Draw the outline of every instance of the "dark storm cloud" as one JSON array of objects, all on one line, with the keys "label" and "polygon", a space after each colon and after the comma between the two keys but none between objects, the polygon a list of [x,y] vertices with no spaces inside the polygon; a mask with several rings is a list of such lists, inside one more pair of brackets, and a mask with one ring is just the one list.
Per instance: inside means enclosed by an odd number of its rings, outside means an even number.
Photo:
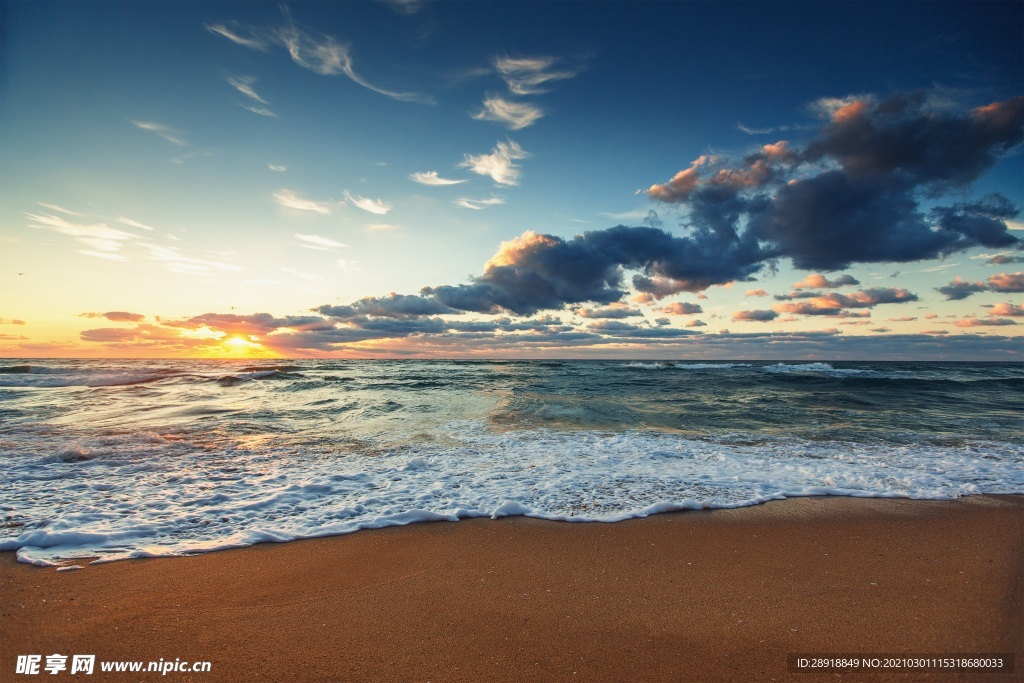
[{"label": "dark storm cloud", "polygon": [[[743,160],[735,169],[721,168],[721,158],[703,156],[664,185],[654,185],[646,192],[651,199],[687,207],[696,237],[726,239],[732,231],[740,242],[752,236],[763,248],[763,258],[790,258],[797,268],[837,270],[854,263],[905,262],[928,259],[976,246],[1003,247],[1021,243],[1007,231],[1006,221],[1018,213],[1011,203],[999,195],[937,208],[927,217],[918,206],[921,197],[937,198],[950,191],[962,192],[1024,138],[1024,98],[1018,97],[962,113],[934,110],[923,93],[896,94],[878,103],[870,99],[855,100],[834,111],[831,120],[803,150],[794,150],[778,142]],[[737,232],[742,218],[746,218],[746,232]]]},{"label": "dark storm cloud", "polygon": [[489,313],[503,310],[527,316],[543,309],[559,309],[568,304],[591,302],[609,304],[620,300],[626,292],[622,280],[624,269],[639,270],[645,274],[634,279],[634,285],[644,292],[648,283],[671,281],[672,291],[700,291],[710,286],[748,278],[762,267],[763,254],[755,241],[717,235],[704,231],[680,238],[658,228],[618,226],[610,229],[587,232],[569,239],[529,232],[504,244],[496,255],[486,264],[484,272],[467,285],[430,287],[420,293],[456,310]]},{"label": "dark storm cloud", "polygon": [[365,297],[349,305],[336,306],[324,305],[314,309],[321,314],[332,318],[345,319],[363,315],[368,315],[393,318],[407,318],[428,315],[434,315],[457,312],[452,309],[440,303],[436,300],[414,295],[401,295],[392,293],[384,297]]},{"label": "dark storm cloud", "polygon": [[978,108],[966,114],[936,110],[929,106],[927,95],[923,92],[897,93],[878,103],[866,99],[854,101],[836,111],[817,139],[808,144],[803,157],[811,161],[837,160],[846,172],[855,177],[882,177],[914,185],[929,184],[933,193],[950,186],[966,186],[991,167],[1000,156],[1024,139],[1024,96]]}]

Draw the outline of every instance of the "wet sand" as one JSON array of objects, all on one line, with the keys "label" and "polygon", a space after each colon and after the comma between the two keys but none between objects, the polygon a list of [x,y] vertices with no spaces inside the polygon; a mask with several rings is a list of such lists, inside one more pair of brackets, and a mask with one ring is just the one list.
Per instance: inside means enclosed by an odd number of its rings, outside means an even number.
[{"label": "wet sand", "polygon": [[[34,680],[14,674],[18,654],[94,654],[101,660],[211,661],[210,673],[110,674],[41,676],[47,680],[336,681],[609,681],[1022,680],[1024,673],[1024,496],[974,496],[955,501],[830,498],[791,499],[744,509],[673,513],[613,524],[569,524],[522,518],[421,524],[283,544],[270,544],[191,557],[124,561],[61,572],[17,563],[13,553],[0,553],[2,680]],[[1015,654],[1014,674],[794,672],[786,658],[796,653]]]}]

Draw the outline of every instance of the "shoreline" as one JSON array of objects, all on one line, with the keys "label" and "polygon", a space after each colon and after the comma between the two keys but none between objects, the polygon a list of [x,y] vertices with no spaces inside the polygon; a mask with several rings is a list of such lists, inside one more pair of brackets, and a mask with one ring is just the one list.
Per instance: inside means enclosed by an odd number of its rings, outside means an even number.
[{"label": "shoreline", "polygon": [[[422,523],[277,544],[264,544],[185,557],[125,560],[62,572],[17,562],[13,551],[0,553],[2,600],[0,680],[13,680],[18,654],[95,654],[98,660],[211,661],[211,673],[154,675],[140,680],[472,681],[774,680],[1010,680],[1024,669],[1024,495],[976,495],[952,501],[835,497],[792,498],[743,508],[670,512],[613,523],[570,523],[519,517]],[[880,673],[794,673],[787,668],[788,655],[807,654],[1015,654],[1015,674]],[[98,680],[138,680],[130,675],[95,671]]]}]

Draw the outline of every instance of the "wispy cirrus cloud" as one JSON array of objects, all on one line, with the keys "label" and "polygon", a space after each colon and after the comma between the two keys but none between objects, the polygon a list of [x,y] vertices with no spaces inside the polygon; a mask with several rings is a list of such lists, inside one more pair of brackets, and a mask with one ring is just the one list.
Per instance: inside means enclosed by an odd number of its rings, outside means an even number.
[{"label": "wispy cirrus cloud", "polygon": [[179,248],[147,243],[142,243],[142,248],[146,250],[150,259],[162,262],[169,271],[180,273],[204,273],[212,270],[233,271],[240,271],[244,269],[237,265],[220,261],[193,257],[186,254]]},{"label": "wispy cirrus cloud", "polygon": [[253,87],[256,79],[252,77],[232,78],[228,77],[227,82],[239,92],[244,95],[257,102],[263,104],[269,104],[266,100],[257,93]]},{"label": "wispy cirrus cloud", "polygon": [[179,132],[164,124],[152,121],[141,121],[131,120],[132,124],[142,130],[154,133],[172,144],[179,146],[188,146]]},{"label": "wispy cirrus cloud", "polygon": [[329,238],[317,235],[303,234],[294,234],[295,238],[301,240],[304,244],[298,245],[315,250],[327,250],[347,247],[348,245],[341,243]]},{"label": "wispy cirrus cloud", "polygon": [[126,242],[139,238],[135,234],[109,227],[106,223],[84,224],[71,222],[59,216],[43,213],[37,214],[25,213],[29,220],[28,227],[47,230],[71,237],[89,249],[80,253],[110,260],[125,260],[120,251]]},{"label": "wispy cirrus cloud", "polygon": [[544,116],[544,111],[539,107],[528,103],[511,101],[495,96],[487,96],[483,102],[483,109],[471,115],[474,120],[483,120],[501,123],[511,130],[518,130],[530,126]]},{"label": "wispy cirrus cloud", "polygon": [[263,116],[270,117],[277,117],[276,113],[268,108],[269,103],[261,96],[257,93],[253,87],[256,79],[252,77],[232,78],[228,77],[227,82],[239,92],[257,103],[257,105],[240,103],[243,108]]},{"label": "wispy cirrus cloud", "polygon": [[119,223],[132,227],[138,228],[150,231],[154,231],[154,228],[145,224],[139,222],[129,218],[118,215],[115,220]]},{"label": "wispy cirrus cloud", "polygon": [[345,199],[354,206],[367,212],[379,215],[385,215],[391,211],[392,206],[380,199],[374,199],[351,195],[346,189],[344,192]]},{"label": "wispy cirrus cloud", "polygon": [[553,57],[514,58],[507,56],[495,57],[493,64],[495,69],[505,81],[510,92],[517,95],[536,95],[548,92],[544,85],[553,81],[568,79],[577,75],[578,71],[573,69],[552,69],[560,61]]},{"label": "wispy cirrus cloud", "polygon": [[269,46],[269,41],[254,34],[252,29],[242,28],[238,27],[237,22],[230,22],[230,25],[226,24],[207,24],[206,28],[213,33],[220,35],[237,44],[252,49],[266,51]]},{"label": "wispy cirrus cloud", "polygon": [[69,215],[76,216],[80,216],[81,214],[64,208],[58,205],[49,203],[41,202],[37,202],[38,205],[50,210],[55,211]]},{"label": "wispy cirrus cloud", "polygon": [[281,26],[267,28],[241,25],[237,23],[206,24],[206,28],[213,33],[223,36],[234,43],[252,49],[266,51],[272,46],[283,47],[289,54],[293,62],[306,69],[323,76],[344,75],[354,82],[363,87],[396,100],[433,104],[433,99],[424,93],[399,91],[384,88],[369,82],[354,70],[350,44],[338,42],[334,37],[300,26],[292,19],[289,10],[283,9],[285,21]]},{"label": "wispy cirrus cloud", "polygon": [[273,194],[275,201],[282,206],[298,210],[309,211],[325,215],[331,213],[331,204],[307,199],[300,196],[295,192],[289,189],[281,189]]},{"label": "wispy cirrus cloud", "polygon": [[268,163],[268,169],[277,172],[283,172],[287,171],[287,167],[283,165],[274,164],[272,163]]},{"label": "wispy cirrus cloud", "polygon": [[520,167],[514,162],[526,158],[530,155],[523,150],[519,144],[510,140],[498,143],[491,154],[465,155],[464,161],[460,163],[460,167],[467,168],[477,174],[491,177],[496,184],[510,186],[518,185],[520,172]]},{"label": "wispy cirrus cloud", "polygon": [[431,186],[445,186],[459,184],[466,182],[466,179],[448,179],[440,177],[437,171],[428,171],[426,172],[416,172],[409,175],[410,179],[418,183]]},{"label": "wispy cirrus cloud", "polygon": [[503,205],[506,201],[504,197],[496,196],[492,195],[490,198],[482,199],[458,198],[453,203],[460,207],[475,210],[481,210],[491,206]]}]

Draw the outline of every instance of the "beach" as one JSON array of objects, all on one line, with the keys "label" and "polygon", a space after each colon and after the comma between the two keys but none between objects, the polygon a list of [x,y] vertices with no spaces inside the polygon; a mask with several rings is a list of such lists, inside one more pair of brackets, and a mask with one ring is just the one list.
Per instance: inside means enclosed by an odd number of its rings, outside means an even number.
[{"label": "beach", "polygon": [[[95,672],[96,680],[286,681],[507,681],[880,680],[1018,680],[1024,649],[1024,496],[984,496],[948,501],[837,497],[797,498],[737,509],[676,512],[613,523],[569,523],[519,517],[416,524],[279,544],[271,543],[186,557],[126,560],[63,571],[17,563],[13,552],[2,553],[3,680],[29,680],[12,674],[18,654],[95,654],[96,660],[209,661],[210,672],[141,675]],[[789,667],[792,655],[878,655],[1014,654],[1016,673],[837,672],[803,673]]]}]

